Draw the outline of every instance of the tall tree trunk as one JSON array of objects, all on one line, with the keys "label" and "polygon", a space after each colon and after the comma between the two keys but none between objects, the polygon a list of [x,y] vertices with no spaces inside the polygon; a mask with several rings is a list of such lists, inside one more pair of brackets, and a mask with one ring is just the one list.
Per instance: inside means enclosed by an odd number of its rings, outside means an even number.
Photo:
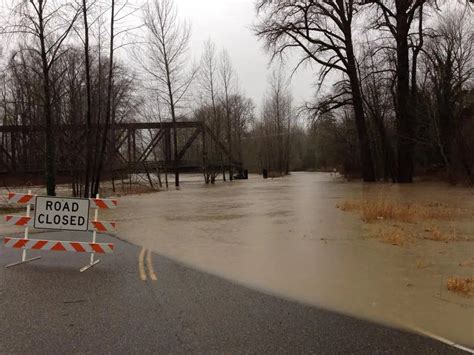
[{"label": "tall tree trunk", "polygon": [[[176,117],[174,101],[171,105],[171,111],[173,126],[173,148],[175,168],[175,188],[179,188],[180,184],[179,175],[179,164],[180,166],[178,159],[178,147],[177,130]],[[169,86],[170,94],[172,99],[171,89],[171,86]]]},{"label": "tall tree trunk", "polygon": [[100,153],[98,159],[98,163],[95,180],[93,192],[93,196],[95,196],[99,193],[101,176],[103,167],[103,163],[106,150],[107,142],[108,132],[112,109],[111,104],[112,100],[113,80],[113,68],[114,36],[115,4],[115,0],[112,0],[111,7],[111,18],[110,37],[109,60],[109,70],[108,77],[107,92],[106,113],[101,146]]},{"label": "tall tree trunk", "polygon": [[38,16],[39,32],[41,51],[42,70],[43,74],[44,108],[43,115],[44,113],[46,153],[46,184],[48,196],[56,196],[55,186],[56,188],[55,169],[55,155],[54,124],[52,114],[51,100],[50,73],[50,69],[48,61],[45,40],[43,10],[44,6],[42,1],[38,5]]},{"label": "tall tree trunk", "polygon": [[[178,147],[177,130],[176,115],[174,97],[172,88],[171,77],[169,70],[169,66],[166,64],[167,81],[168,91],[170,102],[170,109],[172,118],[173,138],[173,151],[174,161],[175,183],[175,188],[179,188],[180,184],[179,177]],[[168,63],[166,57],[165,53],[165,59],[166,63]]]},{"label": "tall tree trunk", "polygon": [[90,66],[89,43],[89,33],[87,13],[87,0],[83,0],[83,9],[84,31],[85,38],[84,43],[85,64],[86,78],[86,92],[87,100],[86,123],[86,166],[85,170],[84,193],[84,197],[89,197],[90,193],[90,177],[92,156],[91,133],[92,116],[91,107],[91,89]]},{"label": "tall tree trunk", "polygon": [[[360,156],[362,168],[362,174],[364,182],[374,182],[376,179],[373,159],[369,139],[363,104],[363,100],[353,49],[352,40],[347,45],[347,63],[348,61],[347,69],[351,87],[354,114],[360,149]],[[347,38],[351,38],[351,34],[346,34]]]},{"label": "tall tree trunk", "polygon": [[229,148],[229,180],[233,182],[233,159],[232,140],[232,125],[231,114],[229,104],[230,106],[227,90],[226,91],[226,105],[227,127],[227,136]]},{"label": "tall tree trunk", "polygon": [[[414,129],[415,123],[409,107],[410,97],[410,81],[409,74],[410,70],[409,61],[408,30],[409,32],[408,20],[406,12],[402,9],[397,9],[397,69],[396,109],[397,123],[398,147],[398,183],[411,183],[413,180],[414,164],[413,160],[414,156]],[[397,6],[401,1],[397,1]]]},{"label": "tall tree trunk", "polygon": [[[175,183],[175,187],[179,188],[180,185],[179,176],[178,147],[177,131],[176,114],[175,101],[172,84],[171,74],[171,70],[169,64],[169,60],[167,51],[167,47],[165,46],[165,42],[162,42],[162,46],[165,65],[166,78],[166,82],[168,91],[169,103],[172,120],[173,136],[173,149],[174,161]],[[162,33],[164,30],[162,27]]]}]

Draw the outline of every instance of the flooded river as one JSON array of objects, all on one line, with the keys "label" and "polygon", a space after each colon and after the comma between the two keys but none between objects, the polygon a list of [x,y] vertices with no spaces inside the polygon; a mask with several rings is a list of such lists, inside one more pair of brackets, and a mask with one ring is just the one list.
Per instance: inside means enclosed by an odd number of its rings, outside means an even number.
[{"label": "flooded river", "polygon": [[[352,183],[320,173],[296,173],[282,179],[264,180],[254,175],[247,181],[236,181],[207,186],[201,183],[185,183],[180,190],[121,197],[120,208],[105,217],[120,221],[118,236],[196,268],[271,294],[366,319],[403,328],[428,332],[465,346],[474,347],[474,299],[452,293],[446,289],[447,278],[454,275],[469,277],[473,275],[473,266],[463,267],[458,264],[474,257],[474,222],[472,217],[448,222],[434,221],[439,224],[451,223],[465,236],[464,240],[446,243],[422,239],[408,246],[395,246],[372,238],[377,232],[377,225],[363,223],[356,213],[340,211],[335,205],[351,199],[381,199],[426,203],[441,203],[474,211],[474,190],[433,183],[418,183],[407,187],[386,184],[368,185]],[[160,270],[156,270],[158,281]]]},{"label": "flooded river", "polygon": [[[398,186],[385,184],[367,185],[360,183],[349,183],[326,174],[310,173],[295,173],[282,179],[266,180],[254,176],[250,180],[209,186],[201,184],[184,184],[181,190],[123,197],[116,216],[121,222],[119,235],[133,242],[194,267],[242,284],[280,296],[356,316],[405,328],[423,330],[467,346],[474,346],[474,301],[470,298],[456,295],[446,290],[446,278],[455,275],[473,275],[473,268],[460,268],[459,263],[474,257],[474,240],[448,243],[425,241],[406,247],[393,246],[370,238],[374,226],[364,224],[356,214],[340,211],[335,205],[349,199],[383,198],[430,203],[444,203],[463,208],[474,209],[474,190],[431,183],[421,183],[409,186]],[[474,237],[474,222],[472,218],[456,222],[467,236]]]},{"label": "flooded river", "polygon": [[[474,269],[460,267],[459,263],[474,257],[474,240],[470,240],[448,243],[425,241],[404,247],[390,245],[373,239],[374,226],[364,224],[356,214],[340,211],[335,205],[349,199],[383,198],[428,203],[443,203],[474,210],[474,190],[429,183],[422,183],[410,186],[380,185],[365,185],[361,183],[348,183],[327,174],[309,173],[296,173],[283,179],[265,180],[255,176],[249,180],[211,186],[199,184],[184,184],[180,191],[170,191],[122,198],[120,207],[113,216],[121,222],[119,236],[191,266],[242,284],[280,296],[367,319],[406,328],[426,331],[464,345],[474,347],[474,303],[472,299],[447,292],[446,279],[452,275],[471,276]],[[467,236],[474,236],[474,223],[471,219],[455,222]]]}]

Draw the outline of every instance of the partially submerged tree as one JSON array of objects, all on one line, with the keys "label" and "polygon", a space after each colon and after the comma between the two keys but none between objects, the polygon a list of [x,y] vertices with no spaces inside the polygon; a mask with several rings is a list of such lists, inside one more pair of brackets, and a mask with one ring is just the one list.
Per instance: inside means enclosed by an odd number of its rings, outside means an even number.
[{"label": "partially submerged tree", "polygon": [[289,80],[285,76],[280,66],[279,70],[275,70],[269,78],[269,86],[267,95],[264,99],[262,117],[260,121],[258,132],[259,141],[259,158],[262,168],[281,176],[289,173],[289,164],[290,142],[291,127],[293,120],[292,98],[289,86]]},{"label": "partially submerged tree", "polygon": [[359,77],[357,68],[353,38],[353,21],[359,10],[359,2],[352,0],[307,0],[301,1],[285,0],[281,1],[259,0],[257,4],[258,12],[262,18],[260,23],[256,26],[255,31],[258,37],[264,40],[267,49],[272,55],[273,59],[283,55],[289,49],[298,48],[304,54],[298,66],[308,61],[322,65],[320,81],[324,80],[328,73],[334,70],[341,72],[349,81],[350,93],[350,101],[333,99],[333,109],[351,103],[353,107],[360,148],[360,156],[364,181],[375,181],[376,177],[368,134]]},{"label": "partially submerged tree", "polygon": [[[190,24],[179,21],[177,11],[173,0],[153,0],[144,7],[144,25],[146,32],[145,48],[135,55],[145,73],[149,75],[154,84],[152,89],[157,91],[160,100],[167,106],[173,125],[173,147],[174,161],[178,165],[178,140],[176,122],[180,106],[183,102],[193,80],[198,70],[188,71],[188,55],[190,35]],[[179,170],[175,166],[175,186],[179,188]]]},{"label": "partially submerged tree", "polygon": [[[232,135],[232,128],[231,105],[230,98],[234,89],[234,73],[231,62],[230,57],[227,51],[223,50],[221,54],[220,62],[219,71],[223,93],[223,97],[222,97],[225,115],[226,129],[226,135],[227,143],[229,151],[229,178],[231,182],[233,179],[233,166]],[[223,170],[223,177],[225,181],[225,173]]]},{"label": "partially submerged tree", "polygon": [[252,100],[241,93],[232,95],[230,99],[232,131],[234,137],[232,141],[234,147],[233,151],[239,162],[244,162],[244,147],[245,139],[251,126],[255,120],[255,106]]},{"label": "partially submerged tree", "polygon": [[377,172],[377,176],[383,177],[385,181],[390,180],[396,184],[397,178],[396,158],[393,143],[393,129],[395,122],[392,91],[395,84],[394,69],[390,66],[393,61],[393,52],[388,50],[382,50],[378,47],[376,42],[370,40],[368,36],[365,42],[362,46],[361,55],[359,58],[358,64],[361,81],[361,85],[365,109],[368,125],[369,134],[374,155],[374,165]]},{"label": "partially submerged tree", "polygon": [[[416,114],[410,105],[415,102],[416,90],[416,67],[418,55],[423,45],[423,6],[431,0],[365,0],[365,4],[375,4],[377,9],[378,17],[375,22],[375,28],[386,28],[394,40],[396,55],[396,98],[397,136],[398,140],[397,149],[397,183],[411,183],[414,175],[414,161],[416,125]],[[418,18],[418,43],[411,39],[411,32],[412,24]],[[413,49],[410,66],[410,47]]]},{"label": "partially submerged tree", "polygon": [[[200,106],[195,115],[197,119],[201,121],[210,128],[217,139],[221,138],[222,116],[220,111],[218,102],[219,98],[220,85],[219,80],[219,64],[215,46],[209,39],[205,44],[204,52],[201,59],[201,67],[199,73],[199,86],[204,105]],[[218,154],[215,146],[208,139],[206,132],[203,132],[203,169],[204,179],[206,183],[213,183],[220,172],[208,163],[212,161],[222,160],[222,153]]]},{"label": "partially submerged tree", "polygon": [[424,54],[425,64],[424,73],[427,77],[427,83],[424,88],[426,98],[429,102],[431,120],[434,131],[434,140],[437,144],[446,172],[452,176],[455,171],[454,165],[458,160],[468,176],[472,175],[468,154],[466,147],[468,143],[463,133],[464,111],[468,104],[470,90],[474,87],[474,23],[472,19],[473,11],[467,8],[459,11],[452,10],[440,18],[440,22],[434,29],[432,37],[428,41]]}]

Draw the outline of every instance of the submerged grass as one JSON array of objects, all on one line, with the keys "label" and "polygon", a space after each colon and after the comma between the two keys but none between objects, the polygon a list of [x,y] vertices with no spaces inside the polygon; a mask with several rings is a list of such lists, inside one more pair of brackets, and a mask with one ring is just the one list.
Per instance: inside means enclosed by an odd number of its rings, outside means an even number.
[{"label": "submerged grass", "polygon": [[[455,228],[449,231],[450,232],[445,232],[441,230],[437,227],[432,227],[424,230],[429,234],[423,235],[423,239],[440,242],[448,243],[450,242],[463,240],[459,235],[458,237],[458,233]],[[464,240],[468,240],[468,238],[463,238],[465,239]]]},{"label": "submerged grass", "polygon": [[379,231],[377,238],[382,242],[396,246],[403,246],[415,243],[415,237],[410,233],[399,227],[388,227]]},{"label": "submerged grass", "polygon": [[474,277],[470,277],[464,278],[458,277],[452,276],[454,277],[449,277],[447,283],[447,289],[452,292],[453,292],[467,296],[473,296],[474,294]]},{"label": "submerged grass", "polygon": [[[472,210],[458,208],[438,203],[408,203],[383,199],[376,199],[372,200],[347,200],[337,206],[340,210],[354,212],[360,215],[363,222],[369,224],[368,229],[371,237],[375,237],[378,241],[399,247],[409,247],[417,245],[417,250],[429,252],[422,252],[423,257],[416,259],[416,270],[430,269],[436,273],[437,266],[428,245],[427,241],[443,243],[466,241],[474,241],[464,230],[464,224],[459,224],[460,219],[473,216]],[[447,290],[463,297],[474,297],[474,276],[467,277],[451,276],[446,281]],[[474,266],[474,258],[459,263],[458,267],[468,268]],[[442,250],[439,254],[444,254],[447,252]]]},{"label": "submerged grass", "polygon": [[416,263],[417,270],[418,269],[422,269],[430,267],[434,265],[432,262],[428,262],[423,259],[418,259]]},{"label": "submerged grass", "polygon": [[354,211],[359,212],[363,221],[369,223],[379,220],[394,220],[402,222],[412,223],[422,219],[441,220],[451,220],[464,214],[466,212],[461,209],[447,206],[437,203],[431,204],[405,203],[395,202],[381,199],[383,200],[358,200],[346,201],[336,207],[344,211]]},{"label": "submerged grass", "polygon": [[[397,246],[402,246],[413,244],[419,239],[446,243],[460,241],[470,241],[468,237],[461,236],[455,228],[450,229],[446,228],[446,222],[450,222],[462,217],[472,215],[472,212],[468,210],[445,205],[438,203],[423,204],[419,203],[404,203],[397,201],[392,201],[385,199],[373,200],[348,200],[336,206],[341,210],[356,212],[360,215],[363,222],[371,224],[376,222],[381,227],[376,235],[377,239],[385,243]],[[436,226],[436,221],[442,221],[444,228],[440,228]],[[429,222],[426,225],[424,221]]]}]

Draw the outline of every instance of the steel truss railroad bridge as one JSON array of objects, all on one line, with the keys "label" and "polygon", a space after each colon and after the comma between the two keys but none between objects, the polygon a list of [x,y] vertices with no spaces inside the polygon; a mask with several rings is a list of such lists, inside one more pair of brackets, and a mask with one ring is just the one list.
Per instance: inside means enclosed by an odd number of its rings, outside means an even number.
[{"label": "steel truss railroad bridge", "polygon": [[[196,121],[181,121],[176,123],[178,139],[178,157],[174,159],[172,139],[173,122],[125,123],[110,124],[108,137],[107,172],[117,174],[154,172],[158,169],[172,171],[194,172],[206,169],[232,169],[236,172],[242,171],[242,163],[233,159],[230,155],[228,149],[204,123]],[[44,172],[44,128],[40,126],[2,125],[0,129],[0,173],[7,174],[38,174]],[[74,164],[79,154],[85,154],[86,125],[58,125],[54,127],[57,156],[57,174],[67,175],[74,171]],[[98,127],[92,127],[93,133]],[[152,154],[158,150],[159,154]],[[213,153],[209,154],[210,149]]]}]

